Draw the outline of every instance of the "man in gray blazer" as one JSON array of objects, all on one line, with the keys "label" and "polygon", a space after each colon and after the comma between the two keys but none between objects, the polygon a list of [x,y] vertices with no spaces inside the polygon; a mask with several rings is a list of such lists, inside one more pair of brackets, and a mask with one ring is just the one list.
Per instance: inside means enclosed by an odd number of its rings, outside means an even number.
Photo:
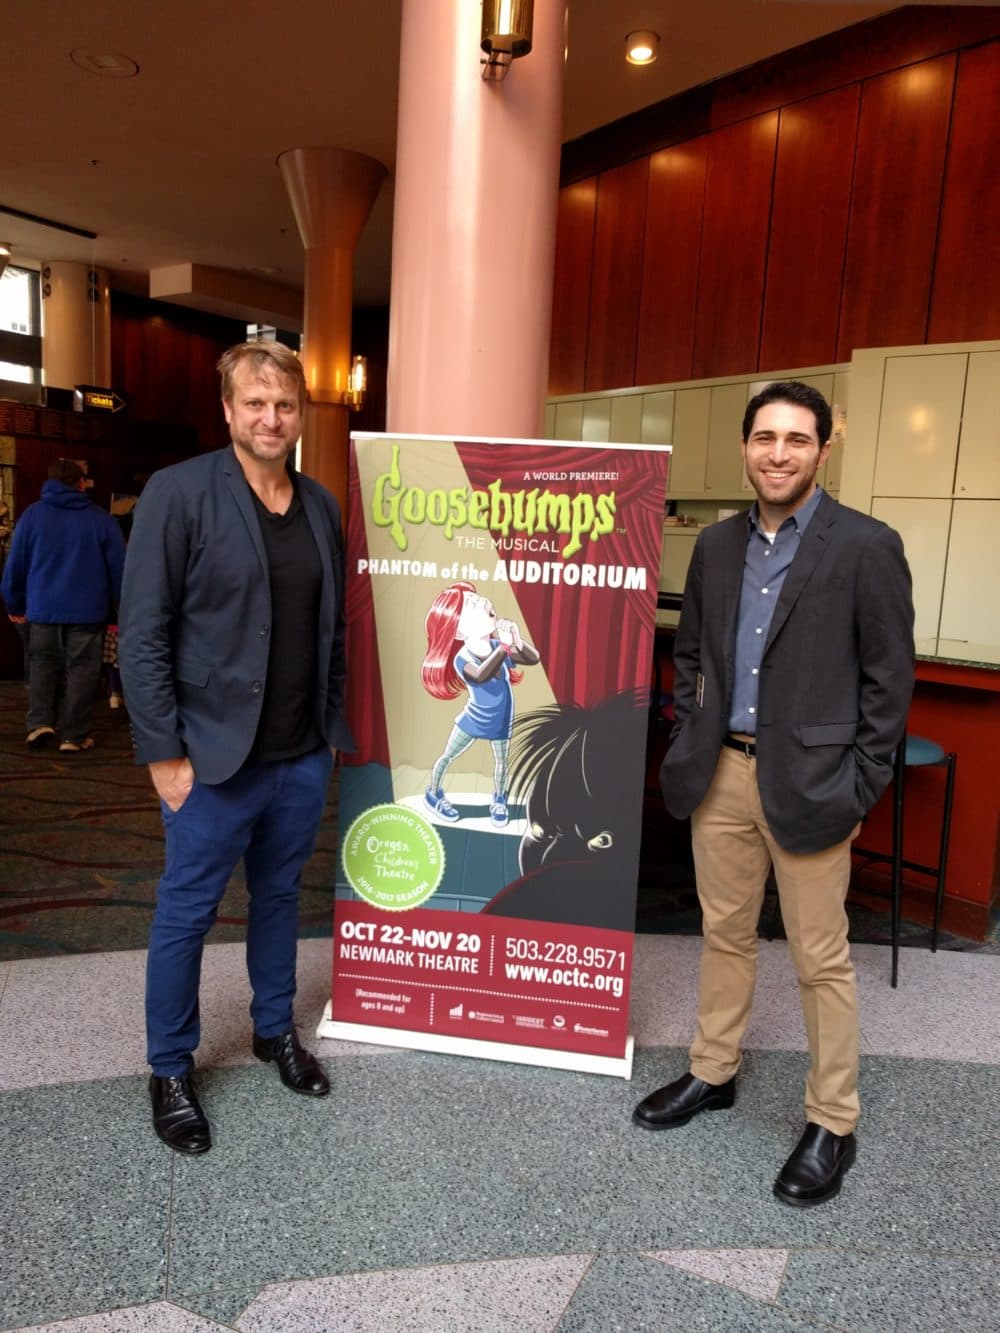
[{"label": "man in gray blazer", "polygon": [[154,1130],[173,1150],[194,1155],[210,1149],[210,1129],[192,1084],[193,1054],[200,1041],[198,997],[203,942],[235,866],[243,859],[248,895],[247,965],[252,989],[253,1052],[262,1061],[274,1061],[284,1085],[308,1096],[326,1095],[330,1085],[316,1059],[300,1045],[293,1022],[299,877],[315,843],[336,748],[353,744],[344,714],[344,632],[341,522],[337,500],[316,482],[295,472],[288,461],[301,432],[306,380],[297,357],[279,343],[248,343],[228,350],[220,361],[223,407],[232,442],[227,448],[166,469],[152,476],[137,505],[126,561],[120,616],[120,663],[138,763],[147,764],[160,801],[166,839],[166,867],[158,888],[147,966],[146,1020]]},{"label": "man in gray blazer", "polygon": [[913,614],[909,573],[898,534],[879,521],[835,503],[815,482],[830,449],[831,411],[821,393],[799,382],[774,382],[747,404],[742,433],[745,471],[758,499],[750,510],[701,532],[689,570],[674,650],[676,723],[660,775],[665,802],[673,816],[692,818],[692,839],[704,934],[696,1032],[688,1074],[645,1098],[635,1110],[634,1123],[651,1130],[677,1127],[702,1111],[731,1108],[755,981],[758,922],[767,876],[773,865],[789,945],[797,969],[811,1058],[805,1093],[806,1130],[774,1183],[778,1199],[802,1207],[835,1196],[856,1152],[854,1131],[858,1118],[858,1015],[844,904],[850,876],[850,849],[860,821],[890,783],[893,751],[903,739],[913,680]]}]

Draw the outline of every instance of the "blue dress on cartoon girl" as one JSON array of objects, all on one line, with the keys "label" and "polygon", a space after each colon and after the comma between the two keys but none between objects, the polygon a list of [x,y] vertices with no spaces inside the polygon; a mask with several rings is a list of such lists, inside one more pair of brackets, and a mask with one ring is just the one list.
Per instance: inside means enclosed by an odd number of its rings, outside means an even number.
[{"label": "blue dress on cartoon girl", "polygon": [[[455,720],[457,726],[474,739],[505,740],[510,738],[514,712],[509,662],[506,658],[501,662],[498,674],[478,682],[464,672],[467,666],[480,667],[483,659],[477,658],[466,646],[454,656],[455,673],[466,683],[469,697],[465,707]],[[489,642],[491,650],[501,646],[499,641],[491,638]]]}]

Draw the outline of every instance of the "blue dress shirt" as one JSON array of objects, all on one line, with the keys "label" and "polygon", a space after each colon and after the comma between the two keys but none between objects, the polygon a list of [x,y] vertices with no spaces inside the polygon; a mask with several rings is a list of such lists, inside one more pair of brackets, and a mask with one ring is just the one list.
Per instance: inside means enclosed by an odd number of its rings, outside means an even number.
[{"label": "blue dress shirt", "polygon": [[747,542],[736,630],[734,686],[729,719],[729,731],[756,736],[760,666],[771,620],[788,569],[797,553],[801,539],[820,502],[823,490],[818,486],[809,500],[783,522],[773,538],[768,537],[760,526],[758,505],[756,501],[747,515]]}]

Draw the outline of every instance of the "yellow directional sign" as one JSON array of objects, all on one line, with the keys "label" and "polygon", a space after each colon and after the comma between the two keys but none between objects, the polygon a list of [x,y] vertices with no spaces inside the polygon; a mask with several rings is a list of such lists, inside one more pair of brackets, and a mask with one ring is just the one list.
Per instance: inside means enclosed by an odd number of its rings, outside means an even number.
[{"label": "yellow directional sign", "polygon": [[122,409],[126,406],[125,400],[116,392],[109,388],[90,385],[76,385],[74,391],[74,411],[93,411],[116,412]]}]

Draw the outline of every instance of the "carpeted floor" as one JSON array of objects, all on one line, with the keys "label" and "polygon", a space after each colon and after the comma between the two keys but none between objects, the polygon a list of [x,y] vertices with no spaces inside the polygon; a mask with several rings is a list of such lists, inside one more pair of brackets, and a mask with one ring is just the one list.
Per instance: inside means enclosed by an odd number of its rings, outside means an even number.
[{"label": "carpeted floor", "polygon": [[[145,770],[133,764],[127,714],[111,710],[103,700],[96,713],[95,748],[89,752],[63,756],[56,747],[34,752],[24,746],[25,687],[19,682],[0,683],[0,961],[95,951],[145,948],[163,857],[163,840],[159,806]],[[330,934],[336,842],[336,789],[333,785],[316,852],[305,871],[300,906],[301,935]],[[212,935],[213,944],[245,938],[245,891],[241,874],[236,874],[222,903]]]},{"label": "carpeted floor", "polygon": [[[62,756],[55,747],[33,752],[24,745],[25,690],[21,681],[0,681],[0,961],[145,947],[162,861],[162,831],[158,805],[145,772],[132,762],[127,714],[98,705],[93,752]],[[700,922],[687,829],[664,816],[652,773],[646,790],[636,929],[641,933],[698,934]],[[333,783],[315,853],[305,871],[300,908],[300,935],[307,937],[330,935],[336,850],[337,783]],[[223,901],[210,941],[217,944],[245,938],[245,891],[241,875],[236,874]],[[854,942],[889,943],[888,915],[852,902],[849,909]],[[1000,925],[984,944],[943,935],[941,948],[1000,953]],[[927,927],[905,922],[902,944],[927,947]],[[762,933],[782,938],[780,917],[768,902],[762,916]]]}]

